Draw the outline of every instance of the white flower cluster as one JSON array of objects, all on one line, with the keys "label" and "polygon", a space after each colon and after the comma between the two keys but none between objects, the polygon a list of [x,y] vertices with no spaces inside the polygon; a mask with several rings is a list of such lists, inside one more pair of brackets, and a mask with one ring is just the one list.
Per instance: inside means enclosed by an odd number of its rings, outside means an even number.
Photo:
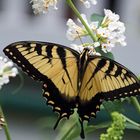
[{"label": "white flower cluster", "polygon": [[30,4],[31,2],[33,4],[32,7],[32,8],[34,12],[34,14],[39,14],[43,13],[43,14],[47,13],[48,7],[53,6],[55,10],[56,8],[57,10],[57,5],[56,7],[57,3],[58,0],[31,0]]},{"label": "white flower cluster", "polygon": [[[57,5],[58,0],[31,0],[30,3],[32,3],[32,8],[34,12],[34,14],[43,14],[47,13],[48,8],[52,6],[53,8],[57,10],[58,9],[56,5]],[[91,4],[96,5],[97,4],[97,0],[80,0],[80,2],[82,2],[85,6],[86,8],[90,8]]]},{"label": "white flower cluster", "polygon": [[9,77],[15,77],[17,75],[18,71],[16,67],[13,67],[13,63],[11,61],[7,61],[7,59],[2,57],[0,57],[0,89],[5,83],[6,85],[9,81]]},{"label": "white flower cluster", "polygon": [[[67,24],[66,24],[68,27],[68,29],[66,33],[67,38],[72,41],[80,37],[88,35],[88,33],[84,26],[81,24],[80,20],[77,21],[82,25],[80,26],[78,26],[72,19],[68,19]],[[98,26],[98,22],[91,22],[91,24],[89,24],[87,19],[86,16],[87,15],[81,14],[82,17],[88,26],[93,30],[95,30]]]},{"label": "white flower cluster", "polygon": [[111,10],[109,10],[105,9],[104,12],[105,12],[105,16],[99,28],[97,28],[96,33],[97,33],[97,37],[99,38],[102,49],[105,52],[109,52],[111,51],[113,47],[118,46],[116,45],[126,46],[126,42],[125,40],[126,38],[124,34],[125,32],[125,27],[124,23],[119,21],[119,15],[118,15],[114,13],[113,14]]},{"label": "white flower cluster", "polygon": [[[126,46],[125,35],[124,36],[125,28],[124,23],[120,22],[119,19],[119,15],[118,15],[114,13],[110,10],[106,10],[105,8],[104,13],[105,11],[105,17],[104,17],[102,22],[99,26],[98,20],[97,22],[92,22],[89,24],[87,20],[85,15],[80,15],[82,16],[84,20],[96,36],[97,38],[97,42],[94,42],[94,47],[96,47],[100,46],[105,53],[106,53],[111,51],[113,47],[118,46],[116,45]],[[72,41],[78,38],[83,36],[87,36],[88,34],[84,26],[79,26],[71,19],[70,18],[67,22],[68,29],[66,34],[68,39]]]},{"label": "white flower cluster", "polygon": [[91,4],[96,5],[97,4],[97,0],[80,0],[85,6],[86,8],[90,8],[91,6]]}]

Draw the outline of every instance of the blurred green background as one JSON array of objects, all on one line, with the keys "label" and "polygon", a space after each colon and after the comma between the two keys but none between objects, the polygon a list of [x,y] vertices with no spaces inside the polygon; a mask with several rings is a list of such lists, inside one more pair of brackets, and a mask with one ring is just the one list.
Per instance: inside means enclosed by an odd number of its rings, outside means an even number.
[{"label": "blurred green background", "polygon": [[[21,81],[19,77],[13,78],[8,85],[3,86],[1,90],[0,97],[0,103],[1,103],[6,117],[8,122],[11,134],[13,140],[46,140],[55,139],[57,132],[52,129],[54,125],[57,117],[57,113],[52,113],[51,107],[46,106],[46,102],[42,95],[41,84],[34,81],[20,71],[24,78],[24,83],[22,88],[16,93],[13,92],[19,87]],[[36,16],[32,13],[31,4],[29,4],[30,0],[0,0],[0,53],[4,56],[2,52],[3,48],[9,44],[16,41],[25,40],[36,40],[52,42],[56,42],[64,45],[68,45],[72,43],[67,40],[65,35],[66,31],[66,22],[68,18],[73,17],[73,13],[66,5],[64,0],[58,2],[58,9],[57,11],[50,9],[47,15]],[[77,2],[77,5],[82,13],[86,13],[89,17],[93,12],[97,13],[102,14],[104,8],[108,8],[119,14],[121,16],[121,20],[126,23],[127,32],[126,30],[127,42],[128,43],[127,47],[118,47],[114,48],[113,53],[117,61],[123,64],[131,70],[137,75],[140,73],[140,64],[139,66],[140,54],[139,56],[140,50],[139,44],[140,32],[139,24],[140,18],[140,1],[136,0],[98,0],[98,4],[89,9],[86,9],[81,5]],[[124,137],[124,140],[139,140],[140,136],[139,131],[127,130]],[[133,117],[138,122],[140,122],[140,119],[135,111],[133,107],[129,106],[128,115]],[[95,131],[91,136],[91,134],[86,137],[87,140],[93,139],[98,140],[101,131]],[[108,118],[105,112],[99,112],[95,121],[104,120]],[[0,133],[0,140],[6,140],[3,129]]]}]

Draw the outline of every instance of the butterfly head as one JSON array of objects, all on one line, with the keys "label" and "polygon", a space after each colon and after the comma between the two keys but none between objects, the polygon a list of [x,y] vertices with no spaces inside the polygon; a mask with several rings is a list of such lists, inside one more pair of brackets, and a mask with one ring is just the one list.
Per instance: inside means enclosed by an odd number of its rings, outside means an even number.
[{"label": "butterfly head", "polygon": [[86,46],[83,51],[84,52],[86,52],[86,55],[89,56],[101,56],[101,54],[97,52],[96,51],[94,47],[92,46]]}]

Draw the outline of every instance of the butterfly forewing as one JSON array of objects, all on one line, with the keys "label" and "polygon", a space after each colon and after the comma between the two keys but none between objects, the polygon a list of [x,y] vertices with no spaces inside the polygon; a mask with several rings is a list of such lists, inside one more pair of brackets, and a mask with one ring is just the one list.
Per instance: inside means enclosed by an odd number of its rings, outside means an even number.
[{"label": "butterfly forewing", "polygon": [[135,75],[130,71],[126,68],[117,62],[107,58],[98,56],[93,56],[95,57],[89,57],[87,61],[87,66],[84,74],[80,91],[79,95],[80,99],[80,103],[79,105],[78,112],[80,116],[83,120],[89,120],[91,116],[95,116],[97,110],[99,110],[99,107],[103,100],[112,100],[130,96],[138,95],[140,92],[140,85],[139,81]]},{"label": "butterfly forewing", "polygon": [[28,42],[20,42],[14,43],[8,46],[4,49],[4,53],[11,59],[19,66],[23,69],[24,73],[25,72],[34,79],[37,80],[41,81],[43,84],[44,96],[48,99],[47,103],[51,105],[52,105],[54,110],[59,112],[62,117],[62,115],[68,117],[70,117],[68,116],[74,112],[72,111],[75,106],[75,98],[77,95],[77,90],[78,68],[79,54],[73,50],[64,46],[63,46],[56,44],[40,42],[32,42],[26,41]]}]

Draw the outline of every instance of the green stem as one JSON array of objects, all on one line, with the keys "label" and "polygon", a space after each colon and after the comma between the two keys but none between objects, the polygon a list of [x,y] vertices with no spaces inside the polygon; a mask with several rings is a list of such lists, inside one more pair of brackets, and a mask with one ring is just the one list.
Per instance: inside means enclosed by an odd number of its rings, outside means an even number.
[{"label": "green stem", "polygon": [[72,9],[81,22],[82,23],[89,34],[91,36],[92,40],[96,42],[98,38],[97,38],[95,34],[94,35],[92,31],[84,20],[79,12],[73,3],[72,0],[66,0],[71,9]]},{"label": "green stem", "polygon": [[133,125],[138,126],[136,127],[140,127],[140,124],[138,123],[137,123],[129,118],[122,114],[121,114],[124,118],[125,120]]},{"label": "green stem", "polygon": [[6,122],[4,114],[1,106],[0,107],[0,113],[4,119],[5,121],[5,123],[3,127],[4,129],[7,140],[11,140],[11,139],[8,126],[7,122]]},{"label": "green stem", "polygon": [[135,106],[136,110],[140,113],[140,105],[136,97],[131,97],[131,101],[134,106]]}]

